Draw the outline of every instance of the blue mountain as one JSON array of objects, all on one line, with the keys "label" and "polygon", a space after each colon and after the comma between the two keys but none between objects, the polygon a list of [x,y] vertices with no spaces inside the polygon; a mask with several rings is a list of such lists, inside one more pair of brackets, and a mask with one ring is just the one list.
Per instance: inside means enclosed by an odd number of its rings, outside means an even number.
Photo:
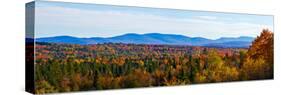
[{"label": "blue mountain", "polygon": [[34,40],[37,42],[43,42],[56,43],[60,43],[75,44],[87,44],[87,41],[82,38],[78,38],[69,36],[57,36],[55,37],[38,38]]},{"label": "blue mountain", "polygon": [[130,34],[126,34],[118,36],[105,38],[98,37],[86,38],[80,38],[69,36],[59,36],[42,38],[38,38],[37,37],[36,42],[41,42],[58,43],[75,44],[79,44],[83,45],[92,44],[112,43],[125,43],[130,44],[128,43],[141,44],[155,44],[174,45],[182,45],[199,46],[218,47],[225,47],[230,48],[228,47],[239,48],[245,48],[249,47],[249,46],[254,39],[255,38],[249,37],[244,37],[246,36],[234,38],[232,37],[224,37],[214,40],[204,38],[200,37],[189,37],[181,35],[170,34],[150,33],[146,34],[142,34],[128,33]]},{"label": "blue mountain", "polygon": [[216,40],[216,42],[226,42],[233,41],[240,42],[238,41],[246,42],[251,41],[254,39],[251,37],[242,36],[237,38],[231,37],[223,37]]}]

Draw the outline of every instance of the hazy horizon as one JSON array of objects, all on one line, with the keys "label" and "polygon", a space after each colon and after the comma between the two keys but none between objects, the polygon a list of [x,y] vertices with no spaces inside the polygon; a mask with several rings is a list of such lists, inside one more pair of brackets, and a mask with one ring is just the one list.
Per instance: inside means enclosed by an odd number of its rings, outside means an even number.
[{"label": "hazy horizon", "polygon": [[[92,37],[82,37],[67,35],[59,35],[55,36],[43,37],[38,37],[34,39],[37,39],[44,38],[59,37],[66,36],[78,38],[110,38],[115,37],[122,36],[130,34],[142,35],[153,34],[169,35],[177,35],[182,36],[189,37],[191,36],[189,36],[178,34],[171,34],[157,33],[147,33],[143,34],[137,33],[126,33],[128,34],[124,34],[108,37],[94,37],[96,36]],[[234,38],[245,37],[249,37],[251,36],[240,36],[238,37],[222,37],[215,39],[209,39],[212,40],[216,40],[222,38]],[[192,38],[203,38],[205,37],[191,37]],[[257,37],[250,37],[252,38],[256,38]],[[208,39],[210,38],[205,38],[207,39]]]}]

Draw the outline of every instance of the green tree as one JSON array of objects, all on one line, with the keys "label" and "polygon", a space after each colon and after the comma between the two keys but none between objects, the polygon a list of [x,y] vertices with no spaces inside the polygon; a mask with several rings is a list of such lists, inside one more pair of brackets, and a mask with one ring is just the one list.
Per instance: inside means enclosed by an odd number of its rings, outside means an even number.
[{"label": "green tree", "polygon": [[56,90],[55,87],[48,83],[47,81],[43,80],[41,81],[39,81],[35,82],[35,93],[39,94],[50,93],[58,92],[57,88]]}]

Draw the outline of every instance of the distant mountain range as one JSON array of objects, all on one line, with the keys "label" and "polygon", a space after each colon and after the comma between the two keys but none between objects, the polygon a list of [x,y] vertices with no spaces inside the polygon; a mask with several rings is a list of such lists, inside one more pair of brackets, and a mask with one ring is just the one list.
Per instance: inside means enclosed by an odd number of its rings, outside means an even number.
[{"label": "distant mountain range", "polygon": [[69,36],[59,36],[42,38],[38,38],[37,37],[36,42],[41,42],[58,43],[77,44],[85,45],[88,44],[108,43],[125,43],[144,44],[156,44],[175,45],[182,45],[199,46],[216,47],[220,47],[231,48],[229,47],[238,48],[245,48],[249,47],[249,46],[254,39],[253,37],[244,37],[246,36],[234,38],[235,37],[223,37],[215,40],[203,38],[201,37],[190,37],[181,35],[169,34],[150,33],[148,34],[140,34],[128,33],[130,34],[126,34],[119,36],[104,38],[99,37],[85,38],[81,38]]}]

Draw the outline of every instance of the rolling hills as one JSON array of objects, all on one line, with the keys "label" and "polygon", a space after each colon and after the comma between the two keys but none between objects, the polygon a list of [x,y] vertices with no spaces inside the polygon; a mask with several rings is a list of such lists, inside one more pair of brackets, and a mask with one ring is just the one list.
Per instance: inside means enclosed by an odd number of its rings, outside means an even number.
[{"label": "rolling hills", "polygon": [[245,48],[249,47],[249,46],[254,39],[255,38],[243,36],[239,37],[224,37],[214,40],[201,37],[191,37],[180,35],[170,34],[150,33],[146,34],[142,34],[128,33],[130,34],[126,34],[118,36],[105,38],[97,37],[85,38],[81,38],[69,36],[60,36],[50,37],[40,38],[36,38],[36,42],[60,43],[73,44],[79,44],[83,45],[92,44],[113,43],[121,43],[148,44],[154,44],[173,45],[180,45],[201,46],[213,47],[234,48]]}]

